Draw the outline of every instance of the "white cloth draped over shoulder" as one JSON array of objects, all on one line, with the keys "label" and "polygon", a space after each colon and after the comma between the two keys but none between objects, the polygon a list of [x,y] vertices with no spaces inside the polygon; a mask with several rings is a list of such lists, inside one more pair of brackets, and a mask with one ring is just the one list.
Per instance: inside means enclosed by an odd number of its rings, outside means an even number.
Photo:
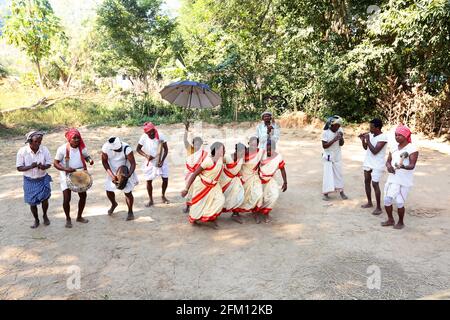
[{"label": "white cloth draped over shoulder", "polygon": [[[185,166],[185,183],[188,183],[187,182],[191,176],[198,168],[205,159],[206,158],[208,154],[205,150],[201,149],[187,156]],[[192,188],[192,184],[188,191],[188,195],[186,197],[186,202],[189,202],[192,198],[193,186]]]},{"label": "white cloth draped over shoulder", "polygon": [[237,208],[232,211],[236,212],[251,212],[255,211],[258,204],[263,195],[263,190],[261,182],[258,173],[260,161],[265,151],[262,149],[258,149],[255,153],[245,156],[245,160],[243,164],[240,172],[241,176],[241,180],[244,188],[244,200],[241,205]]},{"label": "white cloth draped over shoulder", "polygon": [[[323,166],[323,184],[322,193],[325,194],[332,192],[339,191],[337,192],[343,191],[344,183],[342,171],[341,150],[341,146],[339,145],[339,141],[335,141],[329,148],[323,150],[322,158]],[[339,128],[337,132],[334,132],[330,129],[324,130],[322,136],[322,141],[329,142],[334,139],[339,132],[343,133],[342,128]]]},{"label": "white cloth draped over shoulder", "polygon": [[209,154],[200,165],[203,169],[194,181],[192,185],[192,199],[187,203],[190,207],[189,216],[189,221],[192,223],[196,221],[207,222],[216,220],[218,216],[222,213],[223,206],[225,199],[218,181],[220,178],[223,166],[223,158],[218,159],[215,164],[213,160]]},{"label": "white cloth draped over shoulder", "polygon": [[277,182],[274,178],[275,173],[280,169],[284,168],[285,163],[280,153],[275,155],[270,157],[271,158],[264,157],[261,161],[259,169],[259,175],[262,185],[263,191],[263,195],[259,202],[258,207],[259,212],[266,215],[270,213],[279,197],[279,186]]}]

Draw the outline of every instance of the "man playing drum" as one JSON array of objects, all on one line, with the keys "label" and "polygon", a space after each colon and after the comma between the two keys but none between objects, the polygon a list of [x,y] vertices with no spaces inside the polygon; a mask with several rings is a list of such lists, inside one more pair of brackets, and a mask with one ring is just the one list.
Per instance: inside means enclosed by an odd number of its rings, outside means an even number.
[{"label": "man playing drum", "polygon": [[[72,192],[67,183],[67,175],[74,172],[78,169],[82,169],[87,170],[86,161],[93,165],[94,162],[89,155],[84,142],[79,131],[76,129],[69,129],[65,135],[67,142],[60,146],[57,150],[54,162],[54,165],[56,169],[60,170],[60,181],[61,189],[63,192],[63,207],[66,217],[66,228],[72,228],[70,213],[70,204]],[[82,217],[86,202],[87,196],[86,190],[78,193],[79,197],[78,208],[78,212],[76,221],[82,223],[86,223],[89,221]]]},{"label": "man playing drum", "polygon": [[165,195],[168,184],[169,170],[166,158],[168,154],[168,149],[166,137],[161,133],[159,133],[155,125],[150,122],[146,122],[144,125],[144,134],[140,137],[136,151],[139,154],[145,158],[145,161],[143,169],[144,174],[147,181],[147,189],[149,197],[149,201],[146,205],[147,208],[153,205],[153,196],[152,192],[153,190],[152,181],[159,176],[162,176],[162,202],[168,204],[169,202]]},{"label": "man playing drum", "polygon": [[[136,163],[132,148],[126,143],[122,142],[119,137],[110,137],[106,143],[102,146],[102,163],[107,173],[105,184],[105,188],[107,196],[111,203],[111,207],[108,211],[108,215],[112,215],[115,209],[118,205],[115,199],[115,190],[122,190],[125,194],[128,211],[127,221],[134,219],[133,208],[134,197],[133,196],[132,191],[138,183],[138,178],[136,172],[135,173]],[[128,181],[122,181],[122,179],[126,179]],[[123,168],[124,165],[127,169]],[[121,172],[122,170],[127,172]]]}]

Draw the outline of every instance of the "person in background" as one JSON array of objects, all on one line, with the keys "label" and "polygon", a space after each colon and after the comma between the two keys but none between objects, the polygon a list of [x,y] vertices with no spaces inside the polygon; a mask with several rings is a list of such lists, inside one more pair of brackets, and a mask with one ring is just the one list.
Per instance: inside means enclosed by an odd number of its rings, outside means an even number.
[{"label": "person in background", "polygon": [[256,135],[259,141],[259,146],[258,144],[259,149],[265,149],[267,145],[267,141],[270,137],[271,142],[277,144],[279,140],[280,136],[280,128],[273,119],[272,113],[266,110],[261,116],[262,120],[260,124],[257,126]]},{"label": "person in background", "polygon": [[323,168],[323,189],[322,187],[323,200],[327,201],[330,200],[329,194],[333,192],[339,192],[342,199],[344,200],[348,199],[344,192],[344,181],[342,171],[342,165],[341,148],[344,144],[344,135],[341,127],[343,122],[342,118],[336,115],[329,118],[328,119],[324,127],[322,135],[322,144],[323,152],[322,156]]}]

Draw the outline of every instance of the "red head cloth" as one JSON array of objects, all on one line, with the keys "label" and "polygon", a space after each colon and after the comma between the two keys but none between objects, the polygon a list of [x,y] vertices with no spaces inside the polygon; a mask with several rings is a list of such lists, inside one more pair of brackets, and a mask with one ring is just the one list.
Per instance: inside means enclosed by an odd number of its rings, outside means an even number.
[{"label": "red head cloth", "polygon": [[67,140],[67,141],[71,142],[70,141],[73,137],[78,136],[80,140],[80,142],[79,147],[80,151],[86,147],[86,146],[82,138],[80,133],[77,129],[73,128],[66,131],[65,136]]},{"label": "red head cloth", "polygon": [[145,122],[147,123],[144,123],[144,132],[147,133],[151,131],[151,130],[155,130],[155,137],[158,141],[159,139],[159,135],[156,127],[153,123],[149,122]]},{"label": "red head cloth", "polygon": [[395,133],[398,134],[399,134],[403,136],[407,139],[408,143],[411,143],[411,132],[409,128],[407,126],[403,125],[400,125],[396,128]]}]

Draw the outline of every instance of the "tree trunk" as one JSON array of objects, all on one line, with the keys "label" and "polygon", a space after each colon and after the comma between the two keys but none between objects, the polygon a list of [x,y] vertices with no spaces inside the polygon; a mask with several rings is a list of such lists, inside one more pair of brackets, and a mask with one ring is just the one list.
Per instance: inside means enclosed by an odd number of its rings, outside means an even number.
[{"label": "tree trunk", "polygon": [[40,64],[39,60],[37,60],[35,61],[38,74],[39,85],[42,92],[44,93],[45,91],[43,83],[42,75],[41,71]]}]

